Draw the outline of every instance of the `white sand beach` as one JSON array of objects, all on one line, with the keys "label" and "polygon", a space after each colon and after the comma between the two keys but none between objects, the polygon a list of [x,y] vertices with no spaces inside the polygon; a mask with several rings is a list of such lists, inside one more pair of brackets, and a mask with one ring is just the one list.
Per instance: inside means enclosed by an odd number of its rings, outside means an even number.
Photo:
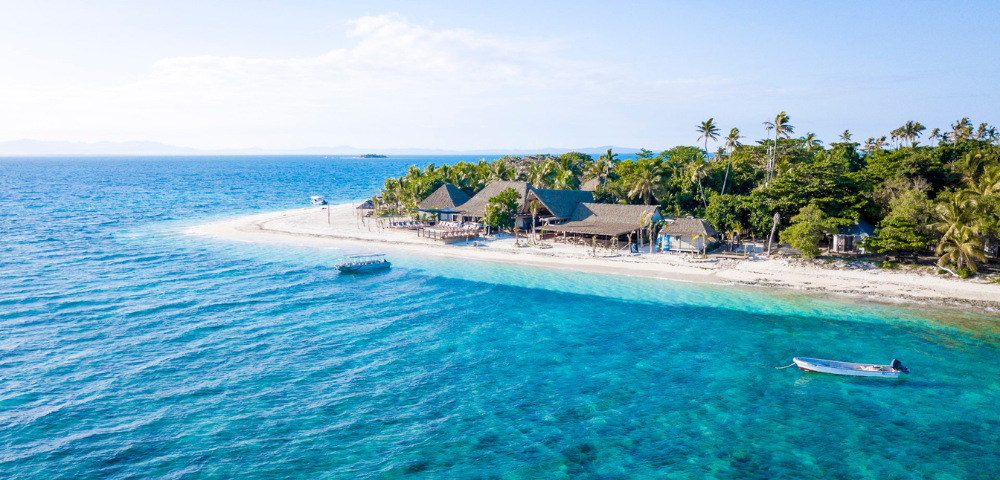
[{"label": "white sand beach", "polygon": [[421,255],[471,259],[588,272],[648,277],[720,284],[732,284],[799,289],[806,291],[862,296],[873,300],[930,302],[1000,310],[1000,285],[977,280],[964,280],[949,276],[937,275],[925,268],[876,269],[862,262],[828,261],[805,261],[793,258],[697,259],[689,255],[662,253],[612,256],[606,251],[593,255],[591,248],[549,241],[549,248],[534,246],[518,247],[512,237],[480,239],[478,247],[465,242],[448,245],[421,237],[413,230],[377,228],[371,220],[363,222],[356,217],[352,205],[333,205],[328,207],[315,207],[246,216],[192,228],[190,233],[240,241],[356,244],[378,249],[401,249]]}]

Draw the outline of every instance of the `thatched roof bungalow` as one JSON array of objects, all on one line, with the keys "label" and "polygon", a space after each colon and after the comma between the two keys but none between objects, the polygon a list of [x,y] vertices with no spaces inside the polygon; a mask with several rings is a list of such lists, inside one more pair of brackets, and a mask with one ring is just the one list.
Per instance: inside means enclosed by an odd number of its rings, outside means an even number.
[{"label": "thatched roof bungalow", "polygon": [[691,218],[689,219],[676,219],[661,229],[658,235],[658,246],[660,251],[691,252],[697,252],[705,248],[711,239],[719,239],[720,233],[704,220]]},{"label": "thatched roof bungalow", "polygon": [[588,236],[597,236],[607,238],[615,238],[632,233],[648,225],[651,219],[654,223],[660,220],[659,205],[633,205],[611,204],[579,203],[568,222],[545,227],[545,231]]},{"label": "thatched roof bungalow", "polygon": [[533,189],[529,191],[525,204],[525,211],[519,213],[531,215],[531,203],[536,200],[539,204],[540,210],[538,214],[539,218],[568,220],[581,203],[593,203],[593,193],[588,191],[570,190]]},{"label": "thatched roof bungalow", "polygon": [[458,210],[459,207],[467,202],[470,198],[467,194],[454,185],[446,183],[437,189],[417,205],[423,209],[449,209]]},{"label": "thatched roof bungalow", "polygon": [[518,205],[518,212],[523,211],[525,206],[525,200],[529,191],[531,190],[531,186],[528,182],[514,181],[493,181],[488,184],[482,189],[457,209],[462,212],[463,216],[478,219],[485,216],[485,207],[490,198],[495,197],[508,188],[512,188],[519,194]]}]

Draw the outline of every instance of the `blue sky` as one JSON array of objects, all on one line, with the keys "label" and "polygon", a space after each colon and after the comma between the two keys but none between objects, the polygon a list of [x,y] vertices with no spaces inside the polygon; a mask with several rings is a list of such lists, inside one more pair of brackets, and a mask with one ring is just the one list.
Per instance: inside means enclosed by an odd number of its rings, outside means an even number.
[{"label": "blue sky", "polygon": [[414,147],[454,149],[580,147],[608,144],[655,149],[696,142],[695,124],[712,117],[726,130],[736,125],[750,140],[764,137],[761,122],[787,110],[798,133],[815,132],[828,143],[846,128],[859,138],[883,134],[910,119],[941,128],[966,115],[974,122],[999,122],[999,2],[709,2],[495,2],[470,6],[468,2],[379,2],[208,1],[96,2],[6,2],[0,22],[0,141],[22,139],[92,141],[146,140],[200,148],[289,148],[343,145],[376,148]]}]

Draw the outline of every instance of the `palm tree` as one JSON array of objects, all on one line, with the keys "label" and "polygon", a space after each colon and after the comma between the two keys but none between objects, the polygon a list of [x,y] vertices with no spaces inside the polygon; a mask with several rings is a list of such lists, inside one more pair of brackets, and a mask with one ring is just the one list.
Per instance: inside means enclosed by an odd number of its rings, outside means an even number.
[{"label": "palm tree", "polygon": [[601,155],[599,159],[601,160],[605,160],[611,164],[613,164],[616,160],[617,154],[613,153],[611,148],[609,148],[606,153],[606,154]]},{"label": "palm tree", "polygon": [[586,178],[598,178],[602,186],[604,185],[610,173],[611,163],[602,156],[601,159],[598,160],[589,164],[585,173]]},{"label": "palm tree", "polygon": [[912,146],[913,148],[915,140],[921,136],[922,132],[926,130],[924,126],[918,122],[912,121],[908,121],[896,131],[898,137],[909,142],[911,148]]},{"label": "palm tree", "polygon": [[840,136],[840,140],[843,142],[850,142],[852,136],[849,130],[845,130]]},{"label": "palm tree", "polygon": [[701,180],[707,176],[707,165],[701,157],[699,156],[692,165],[690,170],[692,182],[698,182],[699,190],[703,202],[703,206],[707,208],[707,203],[702,185]]},{"label": "palm tree", "polygon": [[823,142],[817,139],[815,134],[809,131],[802,139],[807,151],[811,152],[812,148],[820,146]]},{"label": "palm tree", "polygon": [[731,165],[731,157],[733,152],[742,145],[738,140],[745,137],[739,135],[739,129],[734,127],[725,139],[724,147],[728,150],[726,174],[725,174],[723,186],[721,192],[723,196],[725,193],[727,180]]},{"label": "palm tree", "polygon": [[933,142],[941,139],[941,133],[939,128],[934,128],[931,132],[929,139]]},{"label": "palm tree", "polygon": [[976,136],[976,140],[984,140],[988,137],[989,125],[986,123],[981,123],[978,128]]},{"label": "palm tree", "polygon": [[951,138],[952,142],[956,144],[971,137],[972,133],[972,125],[968,117],[965,117],[952,125],[952,129]]},{"label": "palm tree", "polygon": [[503,158],[501,158],[494,161],[489,165],[488,172],[488,180],[512,180],[514,176],[515,172],[507,163]]},{"label": "palm tree", "polygon": [[763,122],[768,131],[771,129],[775,130],[774,148],[771,159],[767,167],[767,178],[770,179],[777,159],[777,143],[780,136],[789,139],[794,130],[794,126],[789,124],[790,118],[785,111],[781,111],[775,118],[774,122]]},{"label": "palm tree", "polygon": [[652,205],[655,199],[654,195],[654,191],[662,180],[662,166],[656,161],[649,158],[644,161],[638,162],[635,169],[627,179],[630,190],[628,195],[633,198],[637,198],[641,197],[646,205]]},{"label": "palm tree", "polygon": [[698,140],[705,139],[705,151],[708,152],[707,147],[708,140],[717,141],[719,134],[718,127],[714,122],[714,118],[711,118],[707,121],[703,122],[696,127],[696,131],[700,133]]},{"label": "palm tree", "polygon": [[532,215],[532,229],[533,241],[535,241],[536,227],[536,219],[540,210],[541,206],[540,202],[536,200],[531,200],[530,207]]}]

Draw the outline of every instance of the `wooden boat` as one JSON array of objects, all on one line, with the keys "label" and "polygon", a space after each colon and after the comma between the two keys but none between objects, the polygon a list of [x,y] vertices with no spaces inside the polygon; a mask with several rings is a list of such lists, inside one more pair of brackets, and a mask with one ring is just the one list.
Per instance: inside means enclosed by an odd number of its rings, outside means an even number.
[{"label": "wooden boat", "polygon": [[800,370],[814,372],[853,376],[896,378],[903,374],[908,374],[909,370],[894,358],[889,365],[885,365],[854,363],[820,359],[808,358],[799,358],[797,357],[792,359]]},{"label": "wooden boat", "polygon": [[362,254],[356,255],[346,256],[334,266],[343,273],[349,273],[376,270],[390,268],[392,263],[385,259],[385,254]]}]

